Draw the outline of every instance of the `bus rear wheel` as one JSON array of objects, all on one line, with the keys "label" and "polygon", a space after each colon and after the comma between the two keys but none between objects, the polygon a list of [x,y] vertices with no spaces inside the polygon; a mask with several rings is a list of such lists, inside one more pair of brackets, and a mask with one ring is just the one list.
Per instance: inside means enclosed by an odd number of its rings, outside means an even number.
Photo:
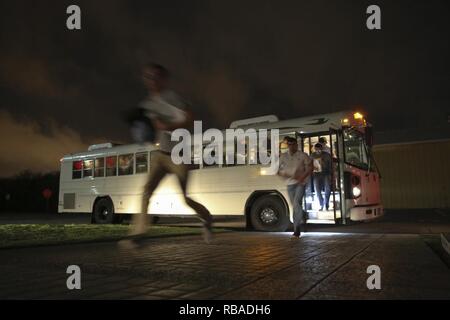
[{"label": "bus rear wheel", "polygon": [[278,196],[274,195],[266,195],[268,196],[263,196],[257,199],[251,208],[250,215],[252,225],[255,230],[263,231],[276,232],[281,232],[286,231],[289,226],[289,220],[287,212],[286,207],[283,202]]},{"label": "bus rear wheel", "polygon": [[93,214],[93,222],[96,224],[112,224],[114,221],[114,210],[113,205],[111,200],[106,198],[104,198],[97,201],[94,207]]}]

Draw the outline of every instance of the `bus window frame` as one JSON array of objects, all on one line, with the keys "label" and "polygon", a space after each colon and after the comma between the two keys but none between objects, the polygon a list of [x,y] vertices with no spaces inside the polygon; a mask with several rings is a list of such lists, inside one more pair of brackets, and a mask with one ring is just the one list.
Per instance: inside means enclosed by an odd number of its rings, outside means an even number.
[{"label": "bus window frame", "polygon": [[[82,179],[88,178],[93,179],[94,179],[95,158],[85,158],[87,159],[82,159],[83,168],[82,173]],[[86,161],[91,161],[92,163],[92,167],[89,169],[85,169],[85,162],[88,162]],[[85,171],[86,171],[89,170],[91,171],[91,175],[86,175],[85,177]]]},{"label": "bus window frame", "polygon": [[[299,150],[306,153],[304,150],[304,139],[308,139],[309,151],[308,156],[311,157],[313,146],[311,142],[311,137],[326,137],[329,142],[330,146],[330,150],[333,166],[337,164],[337,167],[332,169],[334,173],[337,172],[337,180],[338,184],[335,185],[334,180],[331,187],[331,191],[333,202],[333,209],[334,221],[336,222],[340,219],[342,219],[343,205],[343,201],[339,201],[339,210],[341,213],[341,218],[337,218],[336,197],[335,193],[338,192],[340,193],[340,198],[343,199],[343,191],[340,186],[341,181],[341,177],[340,166],[343,165],[343,161],[344,160],[340,161],[339,154],[339,143],[336,144],[336,149],[335,151],[336,157],[334,157],[333,152],[335,148],[333,146],[332,136],[335,135],[336,137],[336,142],[343,138],[343,134],[342,130],[330,128],[330,131],[325,131],[302,133],[300,129],[295,130],[295,135],[296,139],[300,138],[300,146]],[[303,199],[306,201],[306,198]],[[340,134],[342,137],[341,139]]]},{"label": "bus window frame", "polygon": [[[368,172],[377,172],[376,168],[374,168],[373,161],[371,153],[371,151],[366,144],[365,134],[356,128],[350,127],[346,128],[342,128],[342,136],[344,148],[343,149],[343,153],[344,157],[343,162],[347,165]],[[346,147],[345,136],[345,130],[349,130],[349,128],[353,132],[358,134],[361,138],[361,141],[365,144],[363,144],[366,155],[368,162],[367,167],[364,167],[347,161]]]},{"label": "bus window frame", "polygon": [[[105,178],[119,177],[118,176],[118,154],[109,154],[105,155]],[[115,158],[115,173],[114,175],[110,175],[106,174],[108,173],[107,159],[109,158]]]},{"label": "bus window frame", "polygon": [[[83,160],[79,159],[76,159],[71,161],[71,170],[72,174],[71,176],[71,180],[79,180],[83,178]],[[74,169],[75,163],[77,162],[81,163],[81,168],[79,169]],[[79,177],[74,177],[74,173],[79,173]]]},{"label": "bus window frame", "polygon": [[[119,154],[117,156],[117,176],[119,177],[130,176],[135,175],[135,153],[133,152],[129,153]],[[131,165],[129,165],[127,171],[130,167],[132,169],[130,173],[121,174],[120,162],[120,157],[125,157],[127,156],[131,156]]]},{"label": "bus window frame", "polygon": [[207,143],[202,144],[202,151],[201,156],[202,154],[201,160],[201,164],[200,169],[214,169],[221,168],[222,166],[222,164],[218,163],[220,164],[215,163],[210,165],[211,164],[205,164],[204,158],[205,150],[206,148],[210,146],[210,144],[209,142]]},{"label": "bus window frame", "polygon": [[[94,166],[93,168],[94,172],[93,177],[94,179],[105,178],[106,176],[106,156],[99,156],[101,157],[96,157],[92,160],[94,160]],[[100,159],[103,159],[103,167],[98,169],[103,169],[103,175],[99,176],[96,175],[97,170],[96,161]]]},{"label": "bus window frame", "polygon": [[[149,153],[148,151],[139,151],[134,153],[134,175],[147,174],[149,173],[149,169],[150,167],[149,162],[150,158]],[[144,172],[137,172],[137,166],[138,164],[137,159],[137,155],[142,155],[145,154],[146,158],[146,171]]]}]

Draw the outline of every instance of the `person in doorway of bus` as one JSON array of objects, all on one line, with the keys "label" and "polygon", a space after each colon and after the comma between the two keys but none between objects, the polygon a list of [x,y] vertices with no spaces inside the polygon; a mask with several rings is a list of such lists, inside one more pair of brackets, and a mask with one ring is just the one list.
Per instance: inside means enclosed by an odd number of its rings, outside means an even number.
[{"label": "person in doorway of bus", "polygon": [[299,150],[297,140],[292,137],[286,137],[285,140],[288,146],[288,152],[281,154],[280,157],[278,174],[282,177],[286,178],[289,197],[293,208],[294,230],[293,238],[298,238],[301,236],[301,232],[305,232],[306,218],[304,213],[302,204],[306,186],[313,169],[311,158],[305,153]]},{"label": "person in doorway of bus", "polygon": [[[314,172],[313,176],[315,192],[319,200],[320,206],[319,211],[323,211],[324,207],[328,212],[329,208],[329,202],[331,191],[332,160],[331,155],[327,152],[323,151],[323,146],[320,142],[314,145],[315,152],[311,155],[313,159],[314,167]],[[322,196],[322,190],[325,193],[325,197]]]},{"label": "person in doorway of bus", "polygon": [[171,151],[174,144],[171,140],[171,131],[180,128],[187,128],[191,123],[192,118],[186,110],[185,105],[179,97],[172,91],[168,89],[169,73],[165,67],[157,64],[148,64],[143,69],[143,81],[149,92],[148,97],[139,105],[146,110],[146,114],[151,120],[156,130],[156,139],[159,143],[159,151],[152,152],[150,170],[148,181],[145,186],[141,206],[141,214],[133,214],[132,227],[128,244],[136,245],[135,239],[147,231],[148,221],[147,215],[150,198],[157,187],[164,177],[168,174],[174,174],[177,178],[182,191],[186,204],[196,212],[203,224],[203,237],[205,242],[209,243],[212,237],[212,216],[206,207],[187,196],[188,175],[189,173],[187,164],[173,164],[171,157]]},{"label": "person in doorway of bus", "polygon": [[327,141],[325,137],[319,137],[319,142],[322,146],[322,151],[324,152],[328,152],[326,153],[331,154],[331,150],[330,147],[327,146]]}]

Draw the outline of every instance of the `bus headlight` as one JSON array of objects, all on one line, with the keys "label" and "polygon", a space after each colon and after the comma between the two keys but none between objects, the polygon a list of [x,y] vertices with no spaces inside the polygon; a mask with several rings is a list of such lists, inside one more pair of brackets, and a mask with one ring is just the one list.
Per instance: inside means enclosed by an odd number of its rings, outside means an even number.
[{"label": "bus headlight", "polygon": [[355,186],[352,189],[352,193],[355,198],[359,197],[361,195],[361,191],[359,187]]}]

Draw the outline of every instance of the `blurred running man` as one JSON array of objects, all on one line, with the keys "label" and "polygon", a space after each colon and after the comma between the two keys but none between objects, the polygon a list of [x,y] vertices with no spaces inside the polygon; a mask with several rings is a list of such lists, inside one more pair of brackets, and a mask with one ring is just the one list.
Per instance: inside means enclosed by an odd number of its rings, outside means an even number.
[{"label": "blurred running man", "polygon": [[[132,229],[129,235],[134,239],[143,234],[147,231],[148,223],[148,218],[147,214],[150,199],[153,193],[167,173],[176,175],[183,193],[186,204],[196,212],[203,224],[203,235],[205,242],[209,243],[212,237],[211,227],[212,223],[212,217],[209,211],[202,205],[187,196],[188,173],[189,174],[188,166],[184,164],[173,164],[171,157],[171,152],[175,142],[171,142],[171,131],[180,128],[186,128],[190,126],[192,119],[184,104],[177,94],[168,89],[169,73],[165,67],[157,64],[151,64],[143,67],[143,81],[149,92],[148,98],[141,102],[140,107],[146,110],[146,114],[151,120],[156,131],[156,139],[159,143],[159,150],[151,153],[150,171],[148,181],[145,186],[141,206],[141,214],[137,214],[133,215],[132,224]],[[131,244],[136,245],[135,240],[129,240]]]}]

